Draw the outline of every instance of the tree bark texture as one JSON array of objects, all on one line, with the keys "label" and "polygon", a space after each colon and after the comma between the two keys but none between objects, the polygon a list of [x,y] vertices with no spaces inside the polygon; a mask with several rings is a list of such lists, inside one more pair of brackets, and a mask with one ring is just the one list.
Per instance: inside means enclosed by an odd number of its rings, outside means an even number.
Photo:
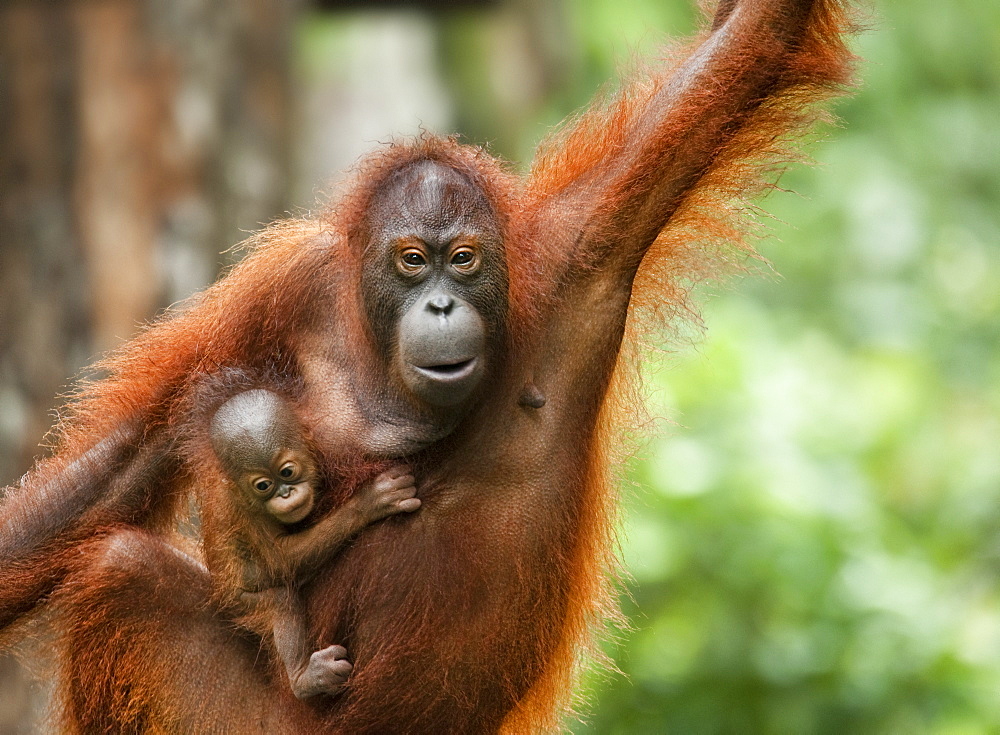
[{"label": "tree bark texture", "polygon": [[[236,0],[9,0],[0,7],[0,486],[11,483],[29,467],[69,380],[100,352],[112,348],[163,307],[211,282],[222,264],[219,253],[262,224],[283,215],[287,206],[291,136],[290,42],[299,4],[280,0],[247,3]],[[37,714],[25,714],[24,679],[8,658],[0,661],[0,732],[31,732],[38,728]]]}]

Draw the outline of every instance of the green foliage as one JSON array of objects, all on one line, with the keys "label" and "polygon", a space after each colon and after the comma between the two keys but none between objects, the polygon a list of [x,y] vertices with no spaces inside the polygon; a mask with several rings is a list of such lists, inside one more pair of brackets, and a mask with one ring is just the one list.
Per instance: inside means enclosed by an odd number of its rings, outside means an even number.
[{"label": "green foliage", "polygon": [[[781,278],[753,275],[710,301],[705,311],[707,336],[694,350],[650,366],[653,412],[678,423],[662,426],[629,469],[632,489],[622,545],[633,580],[625,605],[634,627],[611,652],[626,676],[593,681],[593,713],[578,733],[980,733],[1000,730],[1000,358],[1000,142],[1000,4],[966,0],[947,3],[914,0],[880,5],[856,47],[865,60],[859,92],[837,108],[844,124],[810,149],[821,165],[792,171],[780,183],[799,194],[776,193],[761,204],[778,219],[761,249]],[[592,0],[576,8],[588,52],[610,73],[608,46],[627,46],[620,35],[611,40],[597,23],[622,7],[612,0]],[[640,36],[688,3],[656,3],[671,9],[619,24]]]},{"label": "green foliage", "polygon": [[[868,31],[856,41],[864,61],[859,92],[836,107],[843,123],[810,148],[820,165],[790,170],[778,191],[761,204],[776,217],[761,249],[780,277],[764,268],[706,301],[706,335],[697,345],[649,365],[653,414],[665,417],[630,467],[623,551],[633,580],[623,603],[634,627],[610,651],[625,674],[591,681],[593,706],[579,733],[1000,733],[1000,330],[1000,3],[985,0],[886,0],[871,11]],[[440,66],[452,87],[458,130],[513,160],[529,161],[535,140],[635,60],[649,56],[663,39],[693,29],[692,0],[586,0],[540,3],[521,0],[490,13],[466,11],[438,16]],[[318,53],[325,37],[318,32],[310,48]],[[524,59],[545,60],[541,72]]]}]

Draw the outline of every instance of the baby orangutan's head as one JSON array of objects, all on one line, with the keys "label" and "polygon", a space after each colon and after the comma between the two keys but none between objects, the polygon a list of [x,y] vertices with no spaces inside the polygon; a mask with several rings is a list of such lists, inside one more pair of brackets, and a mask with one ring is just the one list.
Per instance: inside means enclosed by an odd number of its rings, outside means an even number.
[{"label": "baby orangutan's head", "polygon": [[315,465],[304,441],[301,425],[284,399],[269,390],[256,389],[240,393],[226,401],[213,416],[210,430],[212,446],[226,473],[250,501],[280,523],[287,525],[297,523],[309,515],[315,504]]}]

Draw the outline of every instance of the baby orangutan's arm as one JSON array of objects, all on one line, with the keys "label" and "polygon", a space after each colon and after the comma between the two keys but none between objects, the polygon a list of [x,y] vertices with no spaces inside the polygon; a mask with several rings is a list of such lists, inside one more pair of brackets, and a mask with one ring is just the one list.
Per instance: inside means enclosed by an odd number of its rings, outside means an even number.
[{"label": "baby orangutan's arm", "polygon": [[[416,491],[409,467],[400,465],[381,474],[361,487],[358,493],[310,529],[277,537],[278,555],[286,570],[285,583],[264,589],[252,588],[241,593],[240,598],[248,614],[245,620],[250,628],[263,635],[271,633],[277,655],[286,669],[292,691],[297,698],[303,699],[322,694],[334,694],[341,688],[353,669],[344,647],[335,644],[314,652],[306,633],[301,603],[295,589],[348,541],[367,526],[390,515],[418,510],[421,503],[415,496]],[[255,566],[249,565],[243,581],[259,583],[258,575],[251,574]]]},{"label": "baby orangutan's arm", "polygon": [[345,503],[331,512],[315,525],[303,531],[278,537],[279,556],[285,563],[289,578],[301,582],[336,554],[339,549],[367,526],[391,515],[416,511],[422,503],[415,495],[416,490],[410,468],[405,465],[399,465],[388,470],[362,486],[356,494]]},{"label": "baby orangutan's arm", "polygon": [[332,645],[314,652],[306,634],[303,613],[298,595],[288,586],[280,586],[258,591],[241,593],[241,600],[253,619],[270,621],[269,631],[273,638],[275,650],[287,673],[292,693],[299,699],[305,699],[321,694],[333,694],[339,691],[353,670],[344,646]]}]

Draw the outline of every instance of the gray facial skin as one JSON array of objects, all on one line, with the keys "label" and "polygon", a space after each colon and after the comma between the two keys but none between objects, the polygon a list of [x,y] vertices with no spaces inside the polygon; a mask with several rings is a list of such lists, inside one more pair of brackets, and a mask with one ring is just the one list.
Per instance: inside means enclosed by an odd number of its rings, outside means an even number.
[{"label": "gray facial skin", "polygon": [[488,370],[489,347],[498,343],[507,311],[507,276],[499,230],[493,211],[481,190],[456,170],[434,161],[420,161],[397,172],[372,201],[368,221],[378,224],[369,231],[362,287],[366,308],[376,340],[413,396],[431,406],[446,408],[462,404],[473,395]]},{"label": "gray facial skin", "polygon": [[213,418],[210,430],[212,445],[226,472],[251,503],[259,505],[265,513],[284,525],[297,523],[309,515],[315,504],[315,465],[303,442],[301,428],[296,418],[281,397],[267,390],[252,390],[238,394],[222,405]]}]

